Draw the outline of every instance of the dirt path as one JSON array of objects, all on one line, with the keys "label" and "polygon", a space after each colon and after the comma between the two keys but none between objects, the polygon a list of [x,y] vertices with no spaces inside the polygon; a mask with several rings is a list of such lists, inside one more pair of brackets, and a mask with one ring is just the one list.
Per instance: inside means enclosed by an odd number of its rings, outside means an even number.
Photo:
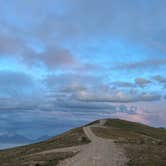
[{"label": "dirt path", "polygon": [[37,153],[34,154],[34,153],[27,156],[41,155],[44,155],[52,153],[65,152],[75,152],[73,153],[78,152],[82,149],[82,146],[84,145],[79,145],[81,146],[77,146],[62,148],[60,148],[48,150]]},{"label": "dirt path", "polygon": [[[113,141],[109,139],[105,139],[95,136],[91,129],[91,126],[86,126],[88,127],[84,127],[84,131],[88,138],[92,141],[90,144],[84,145],[80,147],[80,152],[75,156],[71,158],[65,160],[59,163],[58,166],[124,166],[125,162],[127,161],[126,157],[124,155],[123,149],[119,148]],[[104,123],[102,122],[98,124],[98,126]]]}]

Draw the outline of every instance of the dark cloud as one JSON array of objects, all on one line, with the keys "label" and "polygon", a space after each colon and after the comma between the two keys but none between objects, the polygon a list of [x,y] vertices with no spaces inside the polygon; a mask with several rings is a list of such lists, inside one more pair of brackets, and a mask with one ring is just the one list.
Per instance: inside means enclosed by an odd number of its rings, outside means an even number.
[{"label": "dark cloud", "polygon": [[[60,69],[62,68],[77,67],[80,65],[75,56],[73,56],[70,50],[65,48],[57,43],[57,41],[55,45],[55,40],[51,42],[47,43],[49,41],[41,41],[34,36],[31,36],[31,32],[26,32],[28,33],[30,37],[27,37],[25,34],[24,29],[19,29],[21,28],[11,26],[5,23],[1,24],[1,20],[0,23],[0,31],[1,29],[0,36],[0,58],[7,58],[5,57],[11,58],[19,62],[24,63],[24,65],[32,66],[43,67],[42,65],[49,69],[55,69],[59,68]],[[43,48],[38,48],[41,43],[41,47]]]},{"label": "dark cloud", "polygon": [[62,108],[71,109],[78,109],[75,111],[81,110],[79,109],[90,110],[94,110],[92,109],[96,110],[94,109],[98,110],[102,110],[106,109],[109,110],[116,111],[116,106],[111,105],[107,103],[99,104],[101,103],[91,102],[86,101],[88,102],[74,100],[70,99],[72,100],[64,101],[65,100],[60,101],[57,103],[58,107]]},{"label": "dark cloud", "polygon": [[131,115],[134,114],[136,114],[137,108],[138,107],[134,106],[126,107],[126,105],[120,105],[120,106],[116,108],[118,109],[117,112],[123,113],[127,113]]},{"label": "dark cloud", "polygon": [[93,0],[89,2],[88,0],[82,1],[83,0],[74,1],[76,0],[71,0],[69,4],[64,5],[66,10],[61,16],[57,16],[57,14],[49,16],[43,21],[42,28],[40,26],[40,36],[44,36],[52,40],[52,36],[55,35],[55,38],[61,41],[74,41],[79,42],[83,41],[87,39],[92,40],[97,37],[106,37],[116,34],[117,37],[120,37],[136,43],[141,43],[147,46],[161,51],[165,51],[164,47],[165,41],[164,30],[166,26],[164,22],[165,18],[165,10],[163,6],[165,6],[165,0],[147,2],[139,1],[133,1],[133,2],[129,0],[125,1],[119,0],[109,0],[99,1]]},{"label": "dark cloud", "polygon": [[70,52],[69,50],[57,46],[46,48],[46,50],[44,52],[40,53],[36,52],[33,48],[26,46],[26,43],[22,41],[17,40],[10,37],[8,39],[7,37],[5,38],[0,36],[0,56],[3,57],[15,58],[18,61],[24,62],[25,65],[32,66],[36,66],[41,67],[43,64],[46,68],[51,69],[55,69],[60,68],[58,69],[65,68],[71,68],[76,67],[80,65],[78,61],[76,59]]},{"label": "dark cloud", "polygon": [[69,50],[58,48],[48,48],[45,52],[38,56],[39,60],[40,61],[44,63],[48,68],[52,68],[65,67],[69,67],[71,68],[77,65],[76,59],[73,56],[69,51]]},{"label": "dark cloud", "polygon": [[31,94],[35,86],[35,82],[31,76],[22,72],[5,71],[1,70],[0,73],[0,86],[1,96],[10,96],[17,97],[19,96]]},{"label": "dark cloud", "polygon": [[114,87],[119,87],[130,88],[135,87],[134,83],[121,81],[115,81],[117,82],[113,82],[110,84],[116,86]]},{"label": "dark cloud", "polygon": [[140,101],[157,101],[161,99],[161,95],[160,94],[152,93],[142,93],[138,98],[137,100]]},{"label": "dark cloud", "polygon": [[9,35],[1,34],[0,35],[0,52],[1,56],[12,54],[19,53],[19,52],[21,49],[23,45],[22,45],[21,41],[14,37],[8,34]]},{"label": "dark cloud", "polygon": [[139,77],[141,78],[136,78],[135,81],[136,85],[141,86],[139,87],[144,87],[147,86],[150,82],[151,84],[151,81],[144,78]]},{"label": "dark cloud", "polygon": [[0,111],[12,111],[17,110],[17,111],[21,110],[19,111],[26,110],[32,110],[37,109],[40,105],[40,101],[41,103],[40,97],[38,98],[34,97],[28,98],[23,97],[25,98],[19,98],[16,96],[17,97],[0,98]]},{"label": "dark cloud", "polygon": [[[93,77],[90,75],[81,76],[73,74],[68,74],[64,75],[58,75],[60,76],[53,75],[49,75],[45,80],[47,87],[49,87],[52,93],[52,97],[55,99],[56,97],[62,99],[68,99],[72,101],[74,99],[78,102],[77,100],[83,101],[87,101],[87,105],[88,104],[90,104],[88,102],[100,102],[125,103],[133,102],[148,101],[155,101],[160,100],[161,96],[157,93],[148,91],[142,92],[137,89],[137,86],[142,87],[144,87],[150,83],[151,81],[147,80],[143,78],[136,78],[135,83],[123,82],[112,82],[110,86],[107,84],[100,82],[96,81],[101,78],[95,77]],[[117,88],[111,88],[112,85]],[[123,89],[119,89],[119,87],[123,87]]]},{"label": "dark cloud", "polygon": [[[76,56],[71,50],[80,48],[85,42],[88,47],[96,40],[100,40],[104,38],[109,37],[116,34],[116,36],[135,43],[141,43],[157,50],[162,50],[163,46],[165,46],[165,37],[163,32],[166,26],[164,22],[165,18],[165,9],[162,7],[165,6],[165,1],[161,0],[160,1],[144,2],[140,1],[132,2],[129,0],[125,1],[119,0],[105,0],[102,2],[93,0],[90,2],[86,0],[85,1],[79,0],[78,1],[72,0],[69,3],[65,1],[58,1],[49,3],[43,0],[32,2],[31,0],[25,3],[19,0],[15,0],[14,3],[12,2],[5,3],[5,1],[1,1],[1,18],[2,29],[8,29],[5,33],[6,36],[1,35],[4,42],[0,44],[0,48],[1,52],[10,53],[14,53],[22,57],[25,63],[38,64],[42,63],[49,68],[71,66],[76,63],[81,63],[76,60]],[[132,68],[147,68],[163,66],[166,64],[164,59],[153,58],[149,57],[152,59],[148,59],[143,62],[141,61],[135,62],[128,64],[123,64],[117,67],[134,69]],[[35,40],[39,40],[46,49],[42,54],[38,54],[31,48],[27,47]],[[8,7],[9,8],[8,17],[4,14]],[[10,19],[16,20],[12,25]],[[25,25],[21,27],[20,22]],[[53,45],[54,49],[49,47]]]},{"label": "dark cloud", "polygon": [[164,58],[152,58],[144,60],[143,60],[136,62],[124,63],[119,65],[114,68],[119,69],[124,69],[129,70],[127,69],[141,70],[150,69],[154,69],[162,67],[165,67],[166,65],[166,59]]},{"label": "dark cloud", "polygon": [[166,77],[163,77],[159,75],[155,75],[157,76],[153,76],[153,80],[157,81],[158,83],[162,85],[165,90],[166,86]]},{"label": "dark cloud", "polygon": [[160,83],[162,83],[166,84],[166,77],[163,77],[159,75],[157,75],[152,78]]},{"label": "dark cloud", "polygon": [[78,61],[76,59],[70,52],[70,51],[64,48],[61,48],[57,46],[53,46],[55,47],[44,48],[46,49],[42,52],[40,53],[34,52],[36,51],[31,48],[25,48],[22,53],[21,58],[24,63],[29,66],[34,66],[43,67],[43,66],[50,70],[61,69],[70,69],[75,68],[80,65]]},{"label": "dark cloud", "polygon": [[[94,88],[98,87],[103,88],[107,88],[108,86],[103,83],[104,81],[103,79],[102,81],[102,77],[93,75],[94,74],[74,73],[63,73],[61,74],[53,74],[47,75],[47,76],[44,81],[47,87],[58,89],[61,91],[73,91],[81,89],[85,89],[89,87]],[[100,78],[100,81],[97,80],[99,80]]]},{"label": "dark cloud", "polygon": [[134,93],[126,93],[122,91],[118,91],[115,93],[114,94],[110,92],[111,93],[106,92],[101,94],[100,92],[89,92],[83,91],[78,93],[77,92],[76,97],[77,99],[83,101],[87,101],[104,102],[121,103],[138,102],[144,101],[147,102],[153,101],[157,101],[161,99],[161,95],[159,95],[155,93],[149,93],[151,92],[145,93],[137,93],[139,92],[132,94]]}]

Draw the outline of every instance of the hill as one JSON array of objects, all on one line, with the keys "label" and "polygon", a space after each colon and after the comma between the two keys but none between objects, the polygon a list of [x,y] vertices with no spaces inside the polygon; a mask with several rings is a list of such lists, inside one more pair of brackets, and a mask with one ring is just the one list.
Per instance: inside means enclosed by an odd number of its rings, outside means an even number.
[{"label": "hill", "polygon": [[104,123],[104,128],[99,127],[95,127],[91,129],[97,136],[109,139],[113,139],[115,143],[119,144],[119,145],[125,149],[125,152],[128,158],[128,160],[127,165],[132,166],[165,166],[166,164],[166,129],[162,128],[156,128],[148,126],[143,124],[131,122],[123,120],[115,119],[107,119],[105,125]]},{"label": "hill", "polygon": [[42,142],[37,143],[25,146],[0,151],[0,160],[1,166],[57,166],[55,165],[65,166],[67,162],[69,166],[79,163],[80,166],[88,166],[100,164],[100,166],[114,166],[119,165],[140,166],[165,166],[166,160],[166,130],[161,128],[156,128],[141,124],[118,119],[105,119],[96,121],[79,128],[73,129],[65,133]]}]

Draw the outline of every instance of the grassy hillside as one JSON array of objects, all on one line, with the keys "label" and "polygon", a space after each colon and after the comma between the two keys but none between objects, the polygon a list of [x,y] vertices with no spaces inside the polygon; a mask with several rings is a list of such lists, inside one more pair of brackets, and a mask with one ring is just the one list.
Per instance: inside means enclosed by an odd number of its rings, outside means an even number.
[{"label": "grassy hillside", "polygon": [[104,128],[98,127],[93,127],[93,131],[97,136],[102,137],[109,139],[109,138],[115,140],[113,141],[119,144],[125,148],[127,155],[129,159],[128,165],[131,166],[166,166],[166,130],[161,128],[156,128],[141,124],[117,119],[108,119],[104,126]]},{"label": "grassy hillside", "polygon": [[[119,146],[123,147],[125,149],[128,159],[129,157],[128,166],[166,166],[166,130],[161,128],[156,128],[150,127],[146,125],[141,124],[117,119],[107,119],[106,123],[100,127],[96,127],[94,126],[100,122],[99,120],[86,125],[93,125],[92,130],[97,136],[109,139],[113,139],[115,143]],[[41,152],[48,150],[59,148],[75,146],[89,143],[90,141],[86,136],[84,132],[82,127],[74,129],[67,132],[56,137],[50,139],[46,141],[30,145],[0,151],[0,166],[56,166],[60,160],[64,160],[66,158],[74,156],[77,153],[71,152],[55,152],[47,154],[38,154]]]},{"label": "grassy hillside", "polygon": [[44,151],[53,149],[66,147],[75,146],[88,143],[90,142],[84,133],[82,128],[76,128],[78,129],[73,129],[67,132],[56,137],[50,139],[46,141],[30,145],[15,148],[11,149],[5,150],[0,151],[0,165],[3,166],[29,166],[30,164],[35,166],[39,165],[48,166],[46,165],[52,166],[57,165],[58,161],[74,155],[73,153],[60,153],[45,155],[39,155],[34,153],[36,153]]}]

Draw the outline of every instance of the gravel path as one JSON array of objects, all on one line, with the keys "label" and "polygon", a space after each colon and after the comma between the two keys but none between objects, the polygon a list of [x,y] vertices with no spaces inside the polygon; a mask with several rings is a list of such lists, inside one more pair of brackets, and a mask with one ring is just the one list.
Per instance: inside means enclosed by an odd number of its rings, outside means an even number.
[{"label": "gravel path", "polygon": [[[82,145],[79,149],[80,152],[75,156],[71,158],[69,158],[59,163],[58,166],[124,166],[127,159],[124,155],[123,149],[118,147],[113,141],[109,139],[105,139],[95,136],[91,129],[91,126],[86,126],[88,127],[84,127],[84,131],[88,138],[92,141],[91,143],[86,145]],[[98,124],[98,126],[102,124],[104,123],[102,122]]]}]

